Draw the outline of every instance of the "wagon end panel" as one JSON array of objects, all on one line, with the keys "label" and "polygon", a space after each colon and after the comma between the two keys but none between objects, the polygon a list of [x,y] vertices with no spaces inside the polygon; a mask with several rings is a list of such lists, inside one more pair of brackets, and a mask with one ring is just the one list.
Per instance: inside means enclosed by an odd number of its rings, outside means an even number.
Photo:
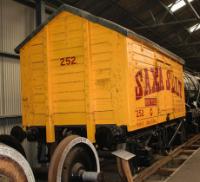
[{"label": "wagon end panel", "polygon": [[66,12],[63,12],[59,14],[52,20],[26,44],[20,49],[22,81],[22,98],[23,122],[24,126],[45,126],[46,128],[47,138],[48,142],[54,141],[55,133],[54,129],[56,125],[82,125],[86,124],[86,105],[85,96],[87,92],[85,85],[85,81],[87,78],[85,75],[85,71],[88,66],[83,60],[87,60],[88,52],[85,38],[88,37],[86,27],[87,21],[79,17]]},{"label": "wagon end panel", "polygon": [[143,128],[185,116],[184,97],[184,89],[182,76],[183,72],[183,67],[181,64],[150,47],[145,45],[141,42],[131,39],[127,39],[127,45],[129,65],[129,83],[130,87],[129,100],[130,119],[129,120],[128,127],[129,131],[131,131]]},{"label": "wagon end panel", "polygon": [[20,62],[22,89],[22,111],[23,125],[26,126],[34,126],[34,125],[38,126],[45,125],[46,113],[47,106],[46,97],[47,83],[46,85],[47,80],[46,63],[46,57],[45,50],[46,44],[44,40],[46,39],[44,30],[40,31],[36,37],[35,37],[20,50]]}]

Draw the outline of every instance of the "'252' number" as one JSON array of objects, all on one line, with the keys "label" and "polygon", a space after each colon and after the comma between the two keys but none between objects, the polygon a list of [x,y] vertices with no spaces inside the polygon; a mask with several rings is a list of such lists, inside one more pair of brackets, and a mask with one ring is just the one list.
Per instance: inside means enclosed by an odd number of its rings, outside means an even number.
[{"label": "'252' number", "polygon": [[136,117],[140,117],[144,116],[144,110],[140,109],[138,110],[136,110]]},{"label": "'252' number", "polygon": [[73,57],[66,57],[60,58],[60,64],[61,66],[70,65],[76,64],[76,60],[75,56],[71,56]]}]

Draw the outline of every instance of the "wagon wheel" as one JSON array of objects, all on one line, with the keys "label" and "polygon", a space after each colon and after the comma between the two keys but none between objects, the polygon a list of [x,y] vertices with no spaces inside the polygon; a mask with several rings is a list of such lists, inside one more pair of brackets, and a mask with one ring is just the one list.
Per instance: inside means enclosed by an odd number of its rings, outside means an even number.
[{"label": "wagon wheel", "polygon": [[72,182],[93,181],[102,181],[102,176],[100,172],[100,167],[98,158],[97,153],[94,147],[90,141],[88,139],[74,135],[66,137],[62,142],[61,140],[61,142],[56,149],[51,160],[49,168],[48,179],[49,182]]},{"label": "wagon wheel", "polygon": [[19,182],[17,181],[24,182],[35,182],[34,176],[32,171],[28,163],[24,157],[16,150],[10,147],[3,144],[0,144],[0,181],[5,182],[10,181],[14,181]]},{"label": "wagon wheel", "polygon": [[26,158],[26,155],[24,149],[21,144],[15,137],[11,135],[6,135],[7,134],[3,135],[0,135],[0,143],[2,143],[6,145],[11,147],[12,148],[13,148],[19,152]]}]

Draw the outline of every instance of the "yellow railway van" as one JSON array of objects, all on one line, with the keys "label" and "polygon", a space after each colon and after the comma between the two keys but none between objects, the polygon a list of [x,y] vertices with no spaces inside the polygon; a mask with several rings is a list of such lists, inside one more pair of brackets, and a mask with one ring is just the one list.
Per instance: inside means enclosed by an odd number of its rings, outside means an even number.
[{"label": "yellow railway van", "polygon": [[[49,173],[49,181],[55,181],[60,179],[64,179],[69,182],[71,178],[65,176],[62,171],[62,168],[65,164],[65,160],[69,154],[69,161],[71,155],[69,151],[66,155],[64,153],[64,146],[68,146],[71,149],[80,142],[90,148],[93,153],[93,161],[95,161],[95,167],[86,171],[99,171],[99,163],[96,151],[92,143],[97,143],[97,147],[108,148],[113,142],[106,142],[115,138],[121,142],[128,135],[164,124],[179,120],[185,116],[185,101],[183,75],[183,68],[184,60],[149,40],[133,32],[110,21],[95,16],[89,13],[67,5],[62,7],[42,25],[40,26],[17,47],[16,51],[20,53],[20,58],[22,86],[22,105],[23,127],[32,130],[43,131],[47,134],[43,135],[45,142],[50,144],[66,137],[57,147],[51,160],[50,171],[56,171],[55,177]],[[96,179],[98,175],[90,175],[90,172],[85,172],[86,177],[93,177]],[[62,158],[63,154],[66,158]]]}]

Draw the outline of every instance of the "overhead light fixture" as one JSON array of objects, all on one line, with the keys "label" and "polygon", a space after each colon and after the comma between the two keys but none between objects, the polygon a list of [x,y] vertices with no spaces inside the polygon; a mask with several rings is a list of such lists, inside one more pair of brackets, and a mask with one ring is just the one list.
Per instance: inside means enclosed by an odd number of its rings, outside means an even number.
[{"label": "overhead light fixture", "polygon": [[[186,5],[186,3],[185,0],[175,0],[177,1],[174,3],[169,4],[168,7],[171,12],[175,12],[180,9]],[[191,2],[195,0],[193,0],[186,0],[186,1]]]},{"label": "overhead light fixture", "polygon": [[191,33],[200,29],[200,23],[198,23],[188,28],[188,31]]}]

